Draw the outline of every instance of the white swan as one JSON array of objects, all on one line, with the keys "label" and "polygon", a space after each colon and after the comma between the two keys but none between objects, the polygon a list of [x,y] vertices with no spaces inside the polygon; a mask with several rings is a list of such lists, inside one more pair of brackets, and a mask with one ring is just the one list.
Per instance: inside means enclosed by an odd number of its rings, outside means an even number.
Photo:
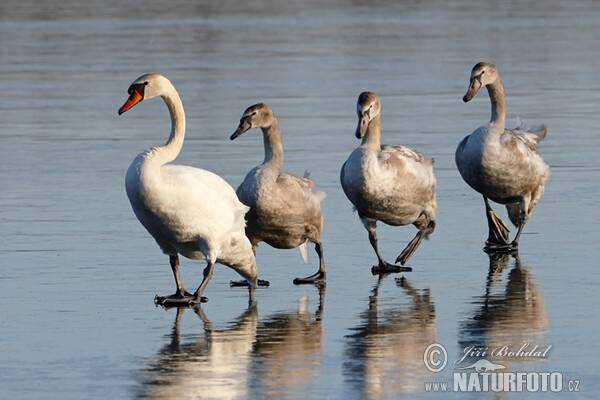
[{"label": "white swan", "polygon": [[259,242],[263,241],[276,248],[289,249],[300,246],[304,258],[307,259],[305,244],[309,241],[315,244],[315,249],[319,257],[319,270],[310,277],[294,279],[295,284],[312,283],[324,280],[326,276],[321,239],[323,218],[320,203],[325,197],[324,191],[313,193],[311,189],[315,184],[312,180],[283,172],[283,150],[281,134],[277,121],[271,108],[261,103],[246,109],[235,132],[231,136],[231,141],[252,128],[261,128],[263,134],[265,154],[264,162],[251,170],[237,189],[237,194],[242,203],[250,207],[250,211],[246,215],[247,223],[246,232],[255,250]]},{"label": "white swan", "polygon": [[[545,182],[549,175],[550,170],[538,153],[536,145],[545,137],[546,130],[544,126],[532,131],[505,130],[505,94],[497,68],[490,63],[480,62],[473,67],[470,78],[470,84],[467,92],[463,98],[464,103],[470,101],[481,87],[487,86],[492,106],[491,120],[463,139],[458,146],[455,155],[456,164],[461,175],[468,185],[483,195],[486,208],[489,230],[489,236],[486,242],[486,251],[509,250],[517,250],[519,240],[523,227],[528,220],[533,208],[543,195]],[[513,242],[508,242],[509,232],[508,227],[490,207],[488,199],[506,205],[510,219],[518,230]]]},{"label": "white swan", "polygon": [[[240,203],[232,187],[220,177],[208,171],[191,167],[168,164],[177,157],[183,144],[185,131],[185,117],[182,103],[177,92],[169,80],[159,74],[148,74],[142,76],[132,83],[128,90],[130,97],[119,110],[119,116],[141,101],[160,96],[165,101],[170,113],[172,127],[170,137],[164,146],[150,148],[136,157],[128,169],[126,177],[126,191],[137,218],[154,238],[164,253],[168,255],[176,284],[176,292],[172,296],[155,298],[158,303],[166,306],[179,305],[191,305],[205,300],[201,295],[212,275],[214,263],[220,263],[232,268],[254,285],[257,281],[257,269],[250,243],[244,233],[244,215],[249,208]],[[207,259],[207,265],[202,282],[193,295],[184,290],[180,280],[178,254],[191,259]]]},{"label": "white swan", "polygon": [[410,269],[387,263],[379,253],[376,232],[376,222],[380,221],[393,226],[413,224],[420,230],[395,261],[404,265],[418,247],[422,240],[433,232],[435,227],[435,210],[437,206],[435,198],[436,180],[433,171],[433,160],[426,158],[421,154],[403,146],[381,145],[380,101],[377,95],[371,92],[362,92],[357,100],[357,110],[359,121],[355,136],[363,141],[361,145],[353,151],[341,169],[341,184],[346,195],[358,212],[360,218],[369,233],[369,240],[379,260],[379,265],[374,267],[373,272],[397,272]]}]

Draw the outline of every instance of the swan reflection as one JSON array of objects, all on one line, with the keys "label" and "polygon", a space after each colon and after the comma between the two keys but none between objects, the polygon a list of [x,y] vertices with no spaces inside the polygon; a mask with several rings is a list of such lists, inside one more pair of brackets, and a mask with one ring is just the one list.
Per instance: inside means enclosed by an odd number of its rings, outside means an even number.
[{"label": "swan reflection", "polygon": [[250,361],[250,355],[256,336],[258,321],[258,310],[256,305],[252,305],[226,329],[213,330],[209,321],[199,306],[193,309],[204,323],[204,335],[192,336],[189,342],[182,342],[180,334],[180,322],[185,309],[178,308],[169,343],[164,346],[155,358],[151,360],[151,365],[142,373],[142,387],[139,394],[139,398],[161,399],[204,398],[225,399],[243,397],[247,396],[248,388],[248,377],[247,372]]},{"label": "swan reflection", "polygon": [[223,329],[215,329],[199,305],[193,309],[203,324],[204,332],[194,335],[180,335],[180,324],[185,308],[178,308],[173,328],[168,341],[155,357],[151,358],[148,366],[140,374],[141,387],[137,394],[137,398],[160,399],[204,398],[216,399],[278,397],[294,391],[303,392],[321,374],[323,333],[321,323],[325,290],[323,285],[318,287],[319,301],[315,313],[308,312],[308,295],[300,299],[298,309],[292,312],[279,312],[260,320],[257,303],[252,303],[242,314]]},{"label": "swan reflection", "polygon": [[404,277],[396,279],[397,286],[401,288],[409,300],[408,304],[380,307],[378,303],[379,289],[384,276],[380,277],[369,298],[369,307],[360,317],[362,324],[354,329],[356,332],[347,336],[346,359],[344,366],[344,375],[347,382],[351,384],[353,390],[357,390],[366,398],[393,398],[399,393],[422,391],[424,381],[433,376],[423,365],[423,353],[425,348],[436,341],[436,324],[435,309],[429,289],[421,290],[414,289]]},{"label": "swan reflection", "polygon": [[[475,309],[470,317],[462,321],[459,331],[459,345],[462,358],[464,349],[482,349],[486,350],[485,358],[508,367],[508,362],[531,361],[545,361],[544,357],[534,355],[525,357],[505,354],[502,349],[508,346],[510,351],[517,351],[522,347],[524,352],[534,350],[536,345],[542,353],[548,347],[545,343],[545,335],[548,323],[546,316],[545,305],[542,293],[534,283],[530,271],[521,264],[518,254],[489,254],[489,272],[486,282],[484,294],[474,298]],[[460,363],[461,367],[470,365],[482,358],[479,353],[468,356]],[[505,277],[505,272],[508,268],[511,255],[514,259],[514,265]]]},{"label": "swan reflection", "polygon": [[254,377],[253,384],[255,391],[253,398],[283,398],[292,393],[307,393],[313,381],[319,378],[322,373],[323,353],[323,330],[321,320],[324,304],[325,284],[317,285],[319,300],[316,310],[312,314],[308,309],[308,296],[302,297],[297,312],[289,313],[282,312],[273,314],[260,322],[253,354],[254,361],[252,371]]}]

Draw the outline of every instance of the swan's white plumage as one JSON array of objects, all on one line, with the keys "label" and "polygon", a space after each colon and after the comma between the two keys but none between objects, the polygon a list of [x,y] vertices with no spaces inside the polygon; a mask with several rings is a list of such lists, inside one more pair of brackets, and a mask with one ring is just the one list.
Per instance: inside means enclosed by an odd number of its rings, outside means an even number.
[{"label": "swan's white plumage", "polygon": [[[160,171],[152,170],[156,167],[144,152],[131,165],[126,176],[126,190],[136,216],[157,241],[162,250],[167,254],[173,254],[174,251],[190,259],[205,259],[204,252],[209,252],[211,248],[226,248],[227,236],[243,231],[245,225],[244,216],[248,208],[239,202],[232,187],[217,175],[206,170],[185,166],[169,164],[160,167]],[[198,249],[190,243],[198,241]]]},{"label": "swan's white plumage", "polygon": [[[130,87],[139,89],[144,92],[141,101],[156,96],[161,96],[169,108],[172,122],[172,132],[166,145],[152,148],[138,155],[129,167],[126,177],[126,191],[134,212],[141,223],[155,239],[164,253],[173,256],[180,254],[191,259],[206,259],[211,263],[217,262],[231,267],[251,282],[256,283],[257,271],[251,246],[244,232],[245,223],[244,216],[248,209],[238,199],[232,187],[218,175],[202,169],[179,165],[166,164],[176,158],[183,143],[185,128],[185,117],[182,104],[175,89],[167,79],[157,74],[149,74],[139,78]],[[129,109],[134,104],[121,111]]]}]

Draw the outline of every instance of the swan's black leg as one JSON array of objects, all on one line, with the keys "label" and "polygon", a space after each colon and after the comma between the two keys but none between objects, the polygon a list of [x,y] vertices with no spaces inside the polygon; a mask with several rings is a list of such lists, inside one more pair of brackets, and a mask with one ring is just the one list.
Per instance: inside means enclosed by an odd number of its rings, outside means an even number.
[{"label": "swan's black leg", "polygon": [[214,267],[214,263],[209,260],[207,266],[204,270],[204,274],[203,279],[200,285],[192,297],[192,300],[190,301],[190,305],[198,304],[203,302],[207,302],[209,300],[205,297],[201,296],[212,276]]},{"label": "swan's black leg", "polygon": [[181,280],[179,273],[179,259],[177,254],[170,256],[170,263],[175,280],[176,284],[176,292],[169,296],[155,296],[155,304],[164,306],[165,301],[169,301],[172,300],[177,301],[185,299],[190,299],[192,295],[184,289]]},{"label": "swan's black leg", "polygon": [[201,296],[205,288],[212,276],[214,266],[214,262],[208,261],[208,265],[204,270],[204,276],[202,282],[194,294],[192,295],[186,292],[188,294],[184,297],[176,297],[170,296],[166,298],[157,298],[157,304],[161,305],[165,307],[191,307],[200,303],[209,301],[206,297]]}]

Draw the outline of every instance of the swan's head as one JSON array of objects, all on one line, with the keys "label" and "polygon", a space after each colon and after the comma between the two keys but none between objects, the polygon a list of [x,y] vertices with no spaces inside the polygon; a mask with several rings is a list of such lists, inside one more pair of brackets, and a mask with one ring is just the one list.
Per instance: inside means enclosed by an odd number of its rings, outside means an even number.
[{"label": "swan's head", "polygon": [[231,135],[230,139],[234,140],[248,130],[255,128],[264,128],[272,125],[275,118],[274,114],[271,108],[263,103],[259,103],[250,107],[245,110],[238,127],[235,132]]},{"label": "swan's head", "polygon": [[158,74],[146,74],[135,80],[130,86],[128,90],[129,97],[123,106],[119,109],[118,113],[120,115],[127,111],[137,104],[143,101],[163,94],[172,86],[171,82],[166,78]]},{"label": "swan's head", "polygon": [[357,113],[359,120],[355,134],[358,139],[361,139],[365,133],[371,120],[373,120],[380,112],[380,102],[378,96],[372,92],[364,92],[359,95],[357,103]]},{"label": "swan's head", "polygon": [[467,93],[463,96],[463,101],[466,102],[470,101],[481,87],[485,86],[494,82],[499,78],[499,74],[496,66],[492,64],[485,62],[480,62],[473,67],[470,77],[470,84]]}]

